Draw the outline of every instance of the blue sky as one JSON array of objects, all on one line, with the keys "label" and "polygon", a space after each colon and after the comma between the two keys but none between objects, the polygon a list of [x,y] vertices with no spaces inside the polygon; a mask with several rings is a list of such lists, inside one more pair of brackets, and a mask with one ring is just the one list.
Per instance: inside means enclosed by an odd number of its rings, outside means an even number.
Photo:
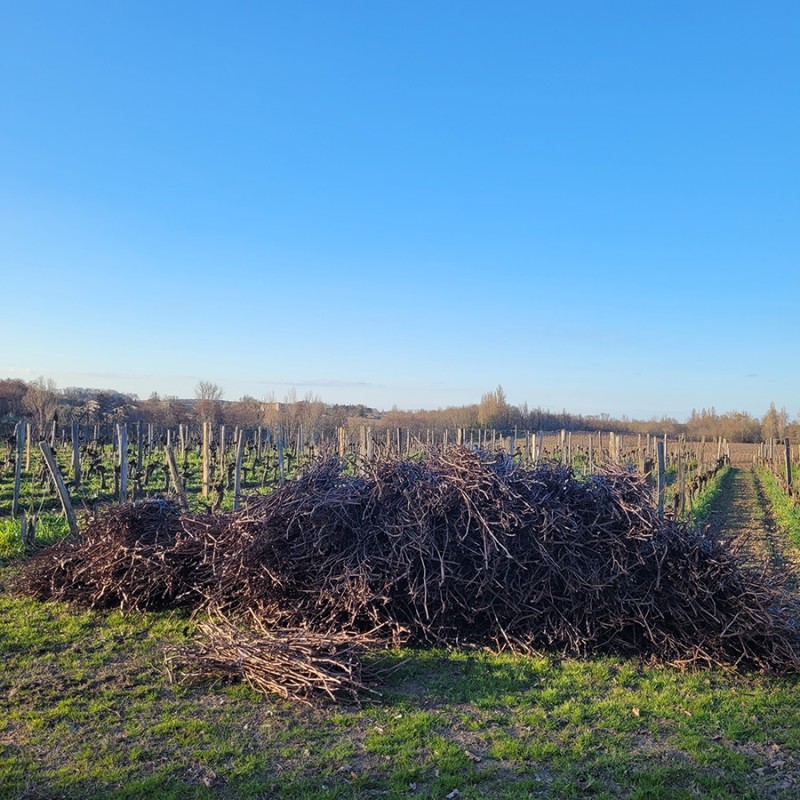
[{"label": "blue sky", "polygon": [[0,323],[0,377],[51,377],[62,387],[73,385],[190,396],[200,378],[222,385],[226,399],[310,391],[331,402],[357,402],[381,408],[434,408],[474,402],[500,383],[511,402],[575,412],[684,417],[701,406],[762,414],[773,401],[793,416],[800,411],[800,257],[800,5],[795,2],[566,2],[562,3],[378,2],[8,2],[0,3],[0,268],[4,300]]}]

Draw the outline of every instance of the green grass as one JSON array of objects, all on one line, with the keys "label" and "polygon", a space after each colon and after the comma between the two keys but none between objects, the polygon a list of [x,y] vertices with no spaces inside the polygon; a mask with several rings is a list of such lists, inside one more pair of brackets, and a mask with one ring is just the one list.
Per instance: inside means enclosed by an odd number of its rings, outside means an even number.
[{"label": "green grass", "polygon": [[710,519],[712,510],[718,505],[725,481],[730,472],[731,467],[726,465],[708,482],[702,492],[695,498],[692,509],[687,516],[690,521],[699,527],[703,527]]},{"label": "green grass", "polygon": [[800,548],[800,508],[786,493],[777,480],[774,474],[764,467],[756,467],[756,474],[765,494],[771,505],[772,512],[777,524],[795,548]]},{"label": "green grass", "polygon": [[382,700],[359,708],[323,704],[310,708],[256,695],[243,684],[171,683],[163,658],[163,647],[182,643],[192,634],[192,620],[178,613],[144,615],[96,614],[9,595],[10,571],[0,571],[0,631],[0,798],[157,798],[441,798],[457,789],[461,798],[698,798],[795,797],[788,780],[800,770],[800,680],[709,671],[687,674],[621,659],[564,660],[549,656],[527,657],[471,650],[407,650],[380,655],[381,666],[394,668],[381,686]]},{"label": "green grass", "polygon": [[[0,518],[0,565],[4,564],[24,556],[26,551],[21,538],[21,519]],[[35,532],[36,546],[47,546],[64,537],[70,532],[66,520],[62,516],[50,513],[46,513],[36,517]]]}]

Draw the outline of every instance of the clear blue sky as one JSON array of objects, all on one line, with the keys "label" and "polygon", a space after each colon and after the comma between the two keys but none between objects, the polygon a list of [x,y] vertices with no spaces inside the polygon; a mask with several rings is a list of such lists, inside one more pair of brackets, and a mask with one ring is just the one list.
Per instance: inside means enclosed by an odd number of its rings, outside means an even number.
[{"label": "clear blue sky", "polygon": [[59,384],[191,396],[199,378],[221,384],[227,399],[311,391],[331,402],[360,402],[380,408],[432,408],[470,403],[500,383],[511,402],[582,413],[685,416],[696,407],[765,412],[771,400],[794,416],[800,409],[800,8],[797,2],[297,2],[2,2],[0,24],[0,377],[51,377]]}]

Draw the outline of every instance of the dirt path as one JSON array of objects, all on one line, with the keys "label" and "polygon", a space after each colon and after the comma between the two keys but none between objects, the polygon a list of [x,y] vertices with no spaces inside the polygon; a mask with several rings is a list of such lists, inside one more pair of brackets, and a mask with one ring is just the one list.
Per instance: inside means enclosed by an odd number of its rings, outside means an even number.
[{"label": "dirt path", "polygon": [[776,523],[769,501],[755,470],[745,468],[731,468],[723,480],[720,497],[712,510],[710,523],[712,530],[739,548],[755,563],[767,562],[769,566],[786,575],[785,588],[797,597],[800,590],[800,555],[788,542]]}]

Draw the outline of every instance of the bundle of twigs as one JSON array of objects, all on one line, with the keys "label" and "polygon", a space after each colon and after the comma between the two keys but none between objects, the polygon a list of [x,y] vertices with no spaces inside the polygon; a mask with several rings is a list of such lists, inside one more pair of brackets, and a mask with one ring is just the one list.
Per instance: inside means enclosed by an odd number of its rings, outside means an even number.
[{"label": "bundle of twigs", "polygon": [[[337,459],[318,462],[303,476],[249,502],[243,511],[213,516],[183,515],[162,502],[111,509],[88,524],[83,539],[40,555],[23,577],[39,596],[60,597],[102,607],[149,608],[178,603],[221,608],[237,618],[251,614],[276,629],[299,629],[333,639],[343,631],[365,633],[379,628],[386,639],[447,645],[469,642],[531,651],[549,648],[572,654],[607,652],[637,654],[679,664],[729,664],[780,671],[800,671],[800,635],[796,618],[783,602],[778,578],[750,569],[724,544],[657,513],[645,480],[619,468],[581,479],[560,464],[518,468],[508,459],[454,448],[415,460],[390,460],[366,465],[356,474]],[[234,649],[221,647],[222,633],[211,629],[219,662],[233,658]],[[208,650],[206,664],[216,660]]]},{"label": "bundle of twigs", "polygon": [[245,680],[256,691],[310,704],[312,698],[320,696],[339,701],[359,702],[362,696],[375,693],[365,682],[361,655],[378,643],[371,635],[346,632],[323,634],[300,628],[275,628],[264,625],[258,618],[250,618],[248,624],[241,622],[235,623],[219,609],[213,609],[198,625],[198,638],[195,644],[169,651],[166,658],[172,672],[177,665],[182,680],[232,678]]}]

